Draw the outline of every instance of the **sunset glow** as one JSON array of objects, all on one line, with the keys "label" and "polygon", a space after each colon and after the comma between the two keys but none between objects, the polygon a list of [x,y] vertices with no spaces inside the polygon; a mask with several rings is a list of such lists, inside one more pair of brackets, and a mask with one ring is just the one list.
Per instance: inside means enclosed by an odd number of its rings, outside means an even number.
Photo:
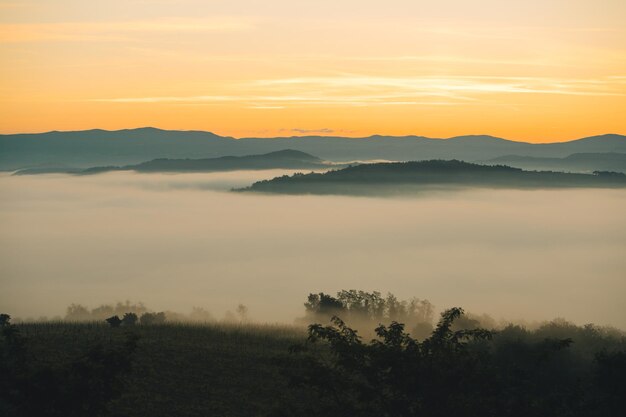
[{"label": "sunset glow", "polygon": [[98,2],[71,0],[0,0],[0,133],[100,128],[111,129],[151,126],[169,129],[199,129],[235,137],[308,135],[366,136],[376,134],[446,137],[467,134],[486,134],[533,142],[559,141],[597,134],[626,132],[626,3],[620,0],[484,1],[444,0],[439,2],[394,0],[385,3],[360,0],[303,2],[282,0],[253,1],[133,0]]}]

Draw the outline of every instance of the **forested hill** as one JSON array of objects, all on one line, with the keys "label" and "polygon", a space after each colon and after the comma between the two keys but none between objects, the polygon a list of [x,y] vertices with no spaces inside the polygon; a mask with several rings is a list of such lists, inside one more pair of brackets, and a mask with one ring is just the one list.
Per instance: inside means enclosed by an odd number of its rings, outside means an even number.
[{"label": "forested hill", "polygon": [[234,156],[228,156],[216,158],[190,159],[156,159],[138,164],[119,167],[96,167],[87,169],[81,172],[85,174],[117,170],[130,170],[140,172],[209,172],[243,170],[286,169],[312,169],[329,168],[330,164],[312,155],[299,151],[287,149],[260,155]]},{"label": "forested hill", "polygon": [[67,173],[83,175],[88,174],[94,174],[112,171],[132,171],[148,173],[165,172],[213,172],[243,170],[288,169],[327,169],[333,167],[341,167],[345,166],[330,163],[303,152],[288,149],[260,155],[236,156],[230,156],[215,158],[191,159],[156,159],[135,165],[95,167],[84,169],[57,169],[35,168],[25,169],[17,171],[15,175],[27,175],[51,173]]},{"label": "forested hill", "polygon": [[577,187],[610,188],[626,187],[626,175],[620,173],[604,172],[597,172],[593,174],[575,174],[545,171],[527,171],[502,165],[491,166],[468,163],[456,160],[432,160],[428,161],[393,163],[364,164],[324,173],[296,174],[291,176],[284,176],[256,183],[241,191],[252,191],[297,194],[374,194],[415,192],[424,189],[454,187],[538,188],[558,188]]}]

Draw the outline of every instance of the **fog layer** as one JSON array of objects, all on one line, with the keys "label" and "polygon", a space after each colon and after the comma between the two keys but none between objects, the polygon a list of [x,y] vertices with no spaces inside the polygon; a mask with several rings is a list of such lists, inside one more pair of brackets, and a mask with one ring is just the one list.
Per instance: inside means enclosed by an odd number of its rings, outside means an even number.
[{"label": "fog layer", "polygon": [[373,198],[325,196],[283,196],[229,193],[229,187],[239,187],[283,173],[266,171],[207,174],[138,174],[122,172],[90,176],[0,176],[0,311],[21,317],[64,315],[65,307],[74,301],[91,306],[127,299],[143,302],[155,310],[189,311],[192,306],[203,306],[217,316],[243,302],[256,320],[289,322],[301,314],[307,293],[352,288],[393,292],[401,298],[426,297],[438,307],[461,306],[471,311],[508,319],[538,320],[562,317],[581,323],[593,322],[626,328],[626,190],[562,190],[538,191],[474,190],[433,193],[413,198]]}]

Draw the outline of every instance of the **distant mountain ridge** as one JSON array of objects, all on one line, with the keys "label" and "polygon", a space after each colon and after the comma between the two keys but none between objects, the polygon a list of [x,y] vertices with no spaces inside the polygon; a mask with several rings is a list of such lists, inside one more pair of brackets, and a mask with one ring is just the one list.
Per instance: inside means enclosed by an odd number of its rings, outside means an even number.
[{"label": "distant mountain ridge", "polygon": [[131,170],[139,172],[206,172],[219,171],[242,170],[285,169],[304,169],[327,168],[331,166],[319,158],[309,154],[299,151],[288,149],[258,155],[236,156],[227,156],[215,158],[191,159],[156,159],[138,164],[110,169],[106,167],[100,168],[91,168],[84,171],[86,173],[107,170]]},{"label": "distant mountain ridge", "polygon": [[193,159],[174,159],[160,158],[134,165],[118,166],[105,166],[82,169],[71,168],[67,169],[61,169],[29,168],[17,171],[15,175],[27,175],[49,173],[67,173],[83,175],[114,171],[159,172],[212,172],[242,170],[287,169],[325,169],[342,166],[329,163],[309,154],[302,152],[288,149],[259,155],[235,156],[228,156],[215,158]]},{"label": "distant mountain ridge", "polygon": [[248,187],[237,191],[288,194],[390,195],[407,195],[417,192],[453,188],[485,187],[492,188],[531,189],[578,188],[626,188],[626,174],[617,173],[599,172],[595,174],[584,174],[538,171],[527,171],[502,165],[481,165],[455,160],[430,160],[403,162],[366,164],[320,173],[286,175],[272,179],[257,182]]},{"label": "distant mountain ridge", "polygon": [[484,162],[488,164],[502,164],[525,169],[540,170],[554,170],[574,172],[612,171],[626,173],[626,153],[608,152],[610,153],[578,153],[572,154],[564,158],[555,158],[535,157],[516,155],[508,155],[491,159]]},{"label": "distant mountain ridge", "polygon": [[458,159],[468,161],[482,161],[508,155],[521,155],[533,157],[562,158],[575,153],[626,153],[626,136],[614,134],[596,136],[565,142],[541,144],[518,142],[486,135],[459,136],[446,139],[429,138],[418,136],[386,136],[376,135],[360,138],[350,138],[335,136],[304,136],[269,138],[248,138],[236,139],[202,131],[173,131],[154,128],[140,128],[111,131],[97,129],[82,131],[36,133],[30,134],[0,135],[0,170],[15,170],[25,168],[82,168],[111,165],[119,166],[136,164],[155,159],[196,159],[263,154],[286,149],[291,149],[311,154],[330,161],[379,160],[398,161],[440,159]]}]

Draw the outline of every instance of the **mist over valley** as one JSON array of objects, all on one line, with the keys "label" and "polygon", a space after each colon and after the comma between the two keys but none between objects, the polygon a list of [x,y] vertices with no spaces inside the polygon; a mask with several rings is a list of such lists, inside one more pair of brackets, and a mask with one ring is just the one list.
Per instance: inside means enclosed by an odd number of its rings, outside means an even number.
[{"label": "mist over valley", "polygon": [[291,196],[233,193],[228,190],[285,174],[284,170],[181,174],[145,174],[117,172],[88,176],[55,175],[0,176],[1,270],[5,290],[0,296],[0,306],[18,317],[59,316],[74,301],[93,306],[120,300],[140,300],[158,310],[188,311],[192,306],[202,306],[218,317],[241,302],[247,306],[254,320],[290,323],[301,314],[303,297],[310,292],[358,288],[429,299],[438,308],[460,304],[473,313],[487,313],[498,319],[537,321],[561,317],[581,323],[590,322],[626,328],[623,302],[626,238],[626,224],[622,214],[626,201],[625,190],[576,189],[568,190],[516,190],[468,189],[460,191],[434,191],[412,196],[388,198],[334,196]]}]

